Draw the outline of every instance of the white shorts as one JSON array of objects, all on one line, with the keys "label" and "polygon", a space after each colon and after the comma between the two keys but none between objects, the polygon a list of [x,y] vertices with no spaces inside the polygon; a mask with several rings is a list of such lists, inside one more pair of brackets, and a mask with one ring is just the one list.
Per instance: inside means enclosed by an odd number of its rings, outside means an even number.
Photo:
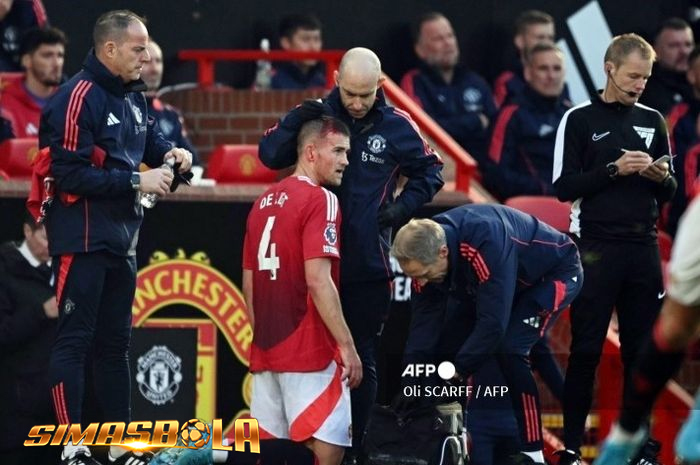
[{"label": "white shorts", "polygon": [[691,307],[700,306],[700,197],[690,204],[681,220],[674,244],[669,269],[670,278],[668,289],[668,295],[680,303]]},{"label": "white shorts", "polygon": [[331,444],[346,447],[351,445],[351,415],[350,392],[346,383],[341,380],[342,368],[333,360],[325,370],[314,372],[273,372],[267,371],[253,374],[251,410],[251,416],[258,420],[261,438],[281,438],[290,439],[296,442],[304,442],[312,437]]}]

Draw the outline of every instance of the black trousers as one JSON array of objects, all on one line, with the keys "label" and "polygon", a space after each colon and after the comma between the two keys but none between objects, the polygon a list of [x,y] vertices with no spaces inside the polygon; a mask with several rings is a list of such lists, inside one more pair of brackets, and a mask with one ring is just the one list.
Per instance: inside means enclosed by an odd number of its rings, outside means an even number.
[{"label": "black trousers", "polygon": [[[573,302],[570,315],[572,339],[564,390],[564,440],[567,448],[578,452],[582,442],[586,419],[592,404],[595,372],[599,363],[613,308],[617,311],[619,326],[622,359],[624,366],[624,384],[628,383],[633,361],[642,344],[647,338],[660,309],[664,294],[658,246],[653,244],[596,241],[583,239],[578,242],[584,271],[584,285],[579,295]],[[619,406],[600,406],[604,408],[616,408]]]},{"label": "black trousers", "polygon": [[130,379],[128,353],[131,331],[132,309],[136,280],[136,257],[117,256],[106,251],[88,253],[65,255],[53,258],[59,309],[59,325],[50,360],[49,377],[56,416],[59,423],[80,423],[85,389],[85,365],[88,354],[92,351],[94,363],[94,383],[96,395],[106,421],[130,422]]},{"label": "black trousers", "polygon": [[353,449],[359,450],[365,431],[371,409],[376,399],[378,380],[376,365],[376,353],[380,334],[390,309],[391,288],[388,280],[364,282],[341,282],[340,296],[344,315],[354,341],[355,346],[363,366],[363,379],[360,385],[351,391],[352,427],[352,435]]}]

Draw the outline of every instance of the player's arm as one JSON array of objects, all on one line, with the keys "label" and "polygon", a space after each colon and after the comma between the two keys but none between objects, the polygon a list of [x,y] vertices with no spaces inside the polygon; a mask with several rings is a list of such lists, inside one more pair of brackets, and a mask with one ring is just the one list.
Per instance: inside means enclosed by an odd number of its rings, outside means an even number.
[{"label": "player's arm", "polygon": [[306,283],[313,301],[324,323],[338,344],[344,368],[343,379],[348,379],[348,385],[353,388],[359,385],[362,379],[362,365],[355,348],[351,334],[343,316],[338,292],[331,275],[331,259],[322,257],[307,259],[304,263]]},{"label": "player's arm", "polygon": [[250,321],[251,327],[254,328],[254,318],[253,295],[253,271],[249,269],[243,269],[242,274],[242,289],[248,312],[248,316]]}]

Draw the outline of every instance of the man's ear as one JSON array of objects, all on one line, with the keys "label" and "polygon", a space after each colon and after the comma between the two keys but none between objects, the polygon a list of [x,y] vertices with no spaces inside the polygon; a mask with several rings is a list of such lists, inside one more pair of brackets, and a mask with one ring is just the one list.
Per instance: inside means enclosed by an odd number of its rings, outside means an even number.
[{"label": "man's ear", "polygon": [[439,255],[437,255],[441,258],[446,258],[448,255],[449,254],[449,250],[447,246],[445,245],[441,245],[439,249]]},{"label": "man's ear", "polygon": [[383,75],[382,74],[378,80],[377,84],[377,88],[381,88],[385,82],[386,80],[385,76]]},{"label": "man's ear", "polygon": [[291,43],[288,37],[282,37],[280,40],[280,46],[285,50],[290,50],[291,48]]},{"label": "man's ear", "polygon": [[338,81],[339,75],[339,71],[337,70],[335,70],[333,74],[333,78],[336,86],[339,86]]},{"label": "man's ear", "polygon": [[29,69],[29,64],[31,59],[31,55],[28,53],[26,53],[21,56],[20,63],[22,67],[23,67],[25,71]]}]

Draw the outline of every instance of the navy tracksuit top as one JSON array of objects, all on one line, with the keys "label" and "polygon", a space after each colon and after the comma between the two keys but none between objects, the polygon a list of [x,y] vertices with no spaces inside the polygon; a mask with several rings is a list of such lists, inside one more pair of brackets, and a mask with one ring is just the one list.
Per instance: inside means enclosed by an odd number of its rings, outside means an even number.
[{"label": "navy tracksuit top", "polygon": [[[173,147],[164,139],[154,120],[148,117],[143,82],[139,80],[125,84],[120,77],[113,75],[97,58],[91,49],[83,65],[83,69],[58,89],[43,109],[40,126],[40,147],[50,146],[51,156],[51,173],[55,180],[56,191],[80,196],[79,200],[69,205],[64,203],[56,195],[48,211],[46,222],[50,251],[53,256],[72,253],[105,250],[117,255],[128,256],[134,254],[143,212],[130,181],[132,173],[138,171],[141,161],[152,168],[162,165],[164,154]],[[90,160],[95,147],[102,150],[107,154],[102,167],[93,166]]]}]

